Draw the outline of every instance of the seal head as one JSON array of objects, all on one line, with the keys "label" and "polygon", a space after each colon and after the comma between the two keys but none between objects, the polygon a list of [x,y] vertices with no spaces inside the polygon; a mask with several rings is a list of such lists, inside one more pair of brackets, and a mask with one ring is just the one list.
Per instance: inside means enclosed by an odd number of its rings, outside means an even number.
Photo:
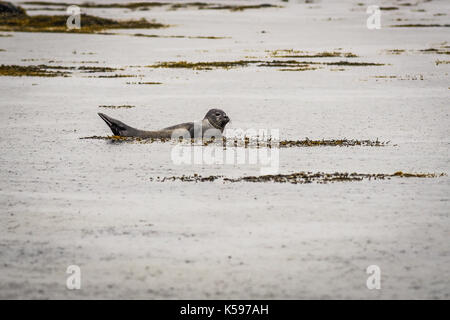
[{"label": "seal head", "polygon": [[220,130],[224,129],[226,125],[230,120],[229,118],[223,110],[219,109],[210,109],[207,113],[204,118],[208,120],[212,126]]}]

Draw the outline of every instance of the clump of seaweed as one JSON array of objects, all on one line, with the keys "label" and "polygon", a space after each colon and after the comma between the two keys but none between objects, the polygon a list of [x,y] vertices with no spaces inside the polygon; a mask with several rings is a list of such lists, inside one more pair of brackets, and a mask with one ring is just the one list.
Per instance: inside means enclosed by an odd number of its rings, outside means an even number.
[{"label": "clump of seaweed", "polygon": [[279,8],[282,6],[279,6],[271,4],[258,4],[254,5],[216,5],[204,6],[198,9],[224,10],[229,10],[233,12],[240,11],[242,11],[250,9],[273,8]]},{"label": "clump of seaweed", "polygon": [[383,66],[386,64],[378,63],[359,62],[341,61],[337,61],[339,62],[325,62],[322,64],[328,65],[347,66]]},{"label": "clump of seaweed", "polygon": [[[281,6],[270,4],[240,5],[224,5],[211,3],[201,2],[172,3],[170,2],[158,2],[141,2],[119,3],[110,3],[104,4],[100,3],[86,2],[77,5],[84,8],[119,8],[135,10],[148,10],[154,7],[166,7],[170,10],[175,10],[183,8],[194,8],[200,10],[228,10],[233,12],[251,9],[272,8],[280,8]],[[50,6],[66,7],[70,5],[70,3],[60,2],[38,1],[35,2],[27,1],[22,4],[37,6],[45,6],[52,7]]]},{"label": "clump of seaweed", "polygon": [[198,39],[229,39],[229,37],[209,36],[193,36],[173,35],[161,35],[149,34],[135,33],[137,34],[132,34],[132,36],[140,37],[157,38],[175,38]]},{"label": "clump of seaweed", "polygon": [[55,77],[59,76],[66,77],[70,74],[68,72],[60,71],[52,71],[42,66],[30,66],[8,65],[0,65],[0,76],[12,76],[19,77],[23,76],[46,77]]},{"label": "clump of seaweed", "polygon": [[99,108],[103,108],[116,109],[128,109],[133,108],[136,106],[130,105],[117,105],[119,106],[111,105],[100,105]]},{"label": "clump of seaweed", "polygon": [[149,82],[151,81],[144,82],[138,81],[140,82],[128,82],[125,84],[130,84],[145,85],[160,85],[163,83],[159,82]]},{"label": "clump of seaweed", "polygon": [[418,51],[422,53],[439,54],[446,55],[450,55],[450,51],[445,48],[429,48],[420,50]]},{"label": "clump of seaweed", "polygon": [[379,9],[383,11],[391,11],[400,9],[397,7],[393,7],[393,6],[391,7],[380,7]]},{"label": "clump of seaweed", "polygon": [[187,175],[178,176],[150,178],[151,181],[163,182],[170,181],[195,182],[212,182],[218,180],[222,180],[223,183],[251,182],[256,183],[268,182],[279,183],[301,184],[316,183],[322,184],[338,182],[347,182],[367,180],[388,180],[395,177],[408,178],[435,178],[447,175],[444,173],[439,174],[431,173],[404,173],[400,171],[396,172],[393,174],[385,174],[383,173],[373,174],[338,172],[331,173],[317,172],[302,172],[287,174],[252,176],[247,176],[236,178],[229,178],[219,175],[215,175],[204,177],[197,174],[186,176]]},{"label": "clump of seaweed", "polygon": [[[292,68],[300,68],[298,69],[310,68],[310,65],[319,65],[322,63],[318,62],[307,61],[289,60],[274,60],[270,61],[260,61],[258,65],[256,66],[261,67],[271,67]],[[282,71],[286,71],[286,68],[285,70]]]},{"label": "clump of seaweed", "polygon": [[388,76],[386,75],[376,75],[378,76],[373,76],[373,78],[380,79],[394,79],[398,77],[395,75]]},{"label": "clump of seaweed", "polygon": [[270,51],[270,56],[278,58],[321,58],[340,57],[351,58],[358,57],[357,55],[349,52],[328,51],[316,53],[312,53],[290,49],[282,49],[278,50]]},{"label": "clump of seaweed", "polygon": [[150,22],[145,19],[135,20],[127,20],[121,21],[83,14],[81,16],[81,28],[77,29],[68,29],[66,24],[67,22],[67,16],[63,15],[36,15],[30,16],[20,7],[12,6],[21,13],[11,12],[2,13],[2,18],[0,21],[0,31],[42,32],[58,32],[81,33],[95,33],[107,29],[144,29],[163,28],[168,26],[163,24],[154,22]]},{"label": "clump of seaweed", "polygon": [[369,147],[378,146],[376,147],[383,146],[387,146],[391,141],[383,142],[378,140],[372,141],[374,140],[360,140],[352,139],[350,140],[346,139],[316,140],[312,140],[308,139],[302,140],[284,140],[280,141],[280,147],[300,147],[323,146],[339,146],[343,147],[358,146],[371,146]]},{"label": "clump of seaweed", "polygon": [[443,61],[445,60],[437,60],[435,61],[436,65],[445,64],[450,64],[450,61],[448,60]]},{"label": "clump of seaweed", "polygon": [[297,68],[286,68],[278,69],[278,71],[310,71],[318,69],[319,68],[311,67],[301,67]]},{"label": "clump of seaweed", "polygon": [[386,53],[394,55],[399,55],[405,52],[405,50],[403,49],[389,49],[391,50],[386,50],[385,49]]},{"label": "clump of seaweed", "polygon": [[113,75],[106,75],[92,76],[88,76],[88,78],[130,78],[137,77],[137,75],[121,74],[115,74]]},{"label": "clump of seaweed", "polygon": [[150,138],[146,139],[141,138],[137,137],[133,137],[113,136],[90,136],[88,137],[82,137],[79,139],[84,140],[105,140],[113,143],[122,142],[131,142],[144,143],[165,142],[169,142],[173,140],[163,138],[159,139]]},{"label": "clump of seaweed", "polygon": [[293,60],[274,60],[270,61],[260,60],[238,60],[236,61],[222,61],[200,62],[175,61],[169,62],[161,62],[151,65],[145,66],[151,68],[181,68],[197,70],[211,70],[220,68],[223,69],[229,69],[239,67],[246,67],[251,65],[255,65],[258,67],[279,67],[281,71],[299,71],[314,70],[318,68],[310,66],[313,65],[347,66],[381,66],[385,65],[380,63],[358,62],[345,61],[327,62]]},{"label": "clump of seaweed", "polygon": [[[389,145],[390,141],[368,140],[346,139],[311,140],[307,138],[302,140],[272,140],[271,136],[264,139],[260,139],[257,137],[250,138],[250,137],[239,138],[235,137],[222,137],[222,139],[187,139],[185,142],[192,144],[206,146],[213,143],[217,143],[225,147],[262,148],[260,147],[277,148],[302,147],[331,147],[329,146],[344,147],[363,146],[370,147],[381,147]],[[118,140],[123,141],[143,143],[164,142],[182,142],[183,140],[180,141],[168,139],[159,139],[151,138],[147,139],[135,137],[102,136],[101,136],[82,137],[81,139],[108,140],[114,141]]]},{"label": "clump of seaweed", "polygon": [[401,24],[397,25],[392,25],[389,27],[404,28],[424,28],[429,27],[427,28],[438,27],[450,27],[450,24]]},{"label": "clump of seaweed", "polygon": [[105,67],[89,66],[81,66],[77,68],[77,69],[87,73],[91,73],[106,72],[111,72],[119,70],[123,70],[121,69],[109,67]]},{"label": "clump of seaweed", "polygon": [[230,69],[231,68],[241,66],[247,66],[252,63],[256,63],[260,61],[244,60],[240,60],[238,61],[223,61],[201,62],[189,62],[185,61],[171,62],[161,62],[153,65],[149,65],[146,67],[153,68],[184,68],[198,70],[211,70],[214,68]]},{"label": "clump of seaweed", "polygon": [[67,77],[71,75],[73,71],[79,70],[84,73],[111,72],[118,70],[119,69],[107,67],[81,66],[77,67],[69,66],[65,66],[47,65],[41,64],[39,65],[24,66],[14,65],[0,65],[0,76],[31,76],[50,77],[54,77],[58,76]]}]

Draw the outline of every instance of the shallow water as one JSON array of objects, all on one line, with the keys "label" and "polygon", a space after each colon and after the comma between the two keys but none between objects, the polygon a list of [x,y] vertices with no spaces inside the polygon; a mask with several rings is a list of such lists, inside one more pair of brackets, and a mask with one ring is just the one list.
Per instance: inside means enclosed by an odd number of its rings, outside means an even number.
[{"label": "shallow water", "polygon": [[[0,77],[1,154],[0,159],[0,298],[284,298],[450,298],[449,205],[450,177],[424,179],[412,178],[326,184],[230,183],[214,182],[192,183],[151,181],[151,178],[197,174],[236,177],[260,174],[260,164],[175,165],[171,158],[173,143],[113,143],[102,140],[84,140],[80,137],[112,134],[96,113],[102,112],[142,129],[156,129],[182,122],[200,119],[211,106],[225,110],[232,120],[228,129],[279,129],[281,139],[377,139],[391,142],[385,147],[303,147],[279,149],[279,173],[306,171],[376,173],[413,172],[450,173],[449,64],[436,64],[436,60],[449,60],[447,55],[418,51],[450,45],[448,28],[389,28],[400,17],[411,23],[444,23],[450,13],[448,1],[434,1],[383,13],[381,30],[367,30],[365,6],[358,6],[356,1],[335,2],[321,1],[315,4],[281,3],[285,8],[254,9],[241,12],[196,9],[133,11],[125,9],[86,9],[88,13],[105,17],[154,19],[173,27],[155,30],[120,30],[124,35],[28,33],[13,32],[11,37],[0,37],[0,64],[81,66],[86,65],[125,68],[117,73],[139,75],[133,78],[87,78],[100,75],[77,72],[68,78]],[[328,66],[312,71],[283,71],[255,66],[208,70],[145,68],[160,61],[229,61],[251,59],[273,60],[268,50],[291,49],[313,52],[338,51],[355,53],[359,58],[318,58],[313,61],[355,61],[381,63],[385,66]],[[66,290],[67,265],[80,265],[82,272],[82,290]],[[382,290],[366,289],[366,267],[373,264],[381,266]],[[195,36],[221,36],[227,39],[145,38],[125,35],[129,33]],[[105,110],[99,105],[132,105],[136,108]],[[162,85],[126,84],[154,80]],[[405,52],[395,56],[385,51],[404,48]]]}]

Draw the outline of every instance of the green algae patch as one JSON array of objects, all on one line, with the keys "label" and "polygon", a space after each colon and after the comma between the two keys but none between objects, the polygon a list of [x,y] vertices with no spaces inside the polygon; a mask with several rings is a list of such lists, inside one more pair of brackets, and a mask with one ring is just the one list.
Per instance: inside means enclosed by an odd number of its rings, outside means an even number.
[{"label": "green algae patch", "polygon": [[350,182],[368,180],[389,180],[393,178],[437,178],[447,175],[443,173],[439,174],[431,173],[409,173],[397,172],[393,174],[386,174],[382,173],[374,174],[338,172],[331,173],[317,172],[306,172],[302,171],[300,172],[285,174],[270,175],[252,176],[247,176],[235,178],[228,178],[221,175],[202,176],[197,174],[190,175],[150,178],[150,181],[165,182],[175,181],[188,182],[212,182],[218,180],[224,183],[237,183],[241,182],[264,183],[279,183],[302,184],[317,183],[322,184],[338,182]]}]

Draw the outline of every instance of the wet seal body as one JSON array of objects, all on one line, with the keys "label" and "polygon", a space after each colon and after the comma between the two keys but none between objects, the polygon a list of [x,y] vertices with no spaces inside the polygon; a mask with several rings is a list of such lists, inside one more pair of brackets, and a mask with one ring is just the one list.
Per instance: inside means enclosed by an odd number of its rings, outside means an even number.
[{"label": "wet seal body", "polygon": [[174,139],[182,137],[187,139],[209,137],[219,137],[221,136],[226,125],[230,120],[223,110],[217,109],[210,109],[207,113],[202,121],[183,123],[165,128],[157,131],[150,131],[140,130],[129,126],[118,120],[112,118],[102,113],[97,114],[104,120],[115,136],[132,137],[159,139]]}]

